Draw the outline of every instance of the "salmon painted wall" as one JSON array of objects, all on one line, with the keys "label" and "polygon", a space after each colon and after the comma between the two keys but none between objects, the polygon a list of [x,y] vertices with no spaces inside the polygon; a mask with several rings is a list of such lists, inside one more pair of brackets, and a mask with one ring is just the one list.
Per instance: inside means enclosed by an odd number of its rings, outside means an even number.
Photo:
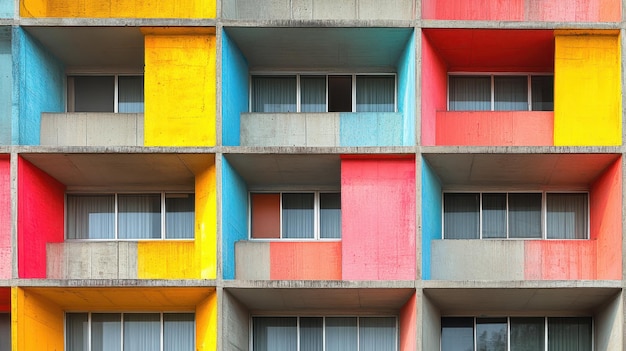
[{"label": "salmon painted wall", "polygon": [[12,340],[12,350],[36,351],[43,350],[64,350],[64,311],[54,303],[43,297],[18,287],[12,287],[12,294],[11,326]]},{"label": "salmon painted wall", "polygon": [[436,144],[436,111],[445,111],[447,108],[447,66],[445,62],[439,55],[426,34],[422,35],[422,64],[421,68],[422,82],[421,93],[422,97],[421,112],[421,144],[430,146]]},{"label": "salmon painted wall", "polygon": [[342,255],[342,279],[347,280],[415,280],[416,274],[415,184],[415,158],[364,158],[344,156],[341,161]]},{"label": "salmon painted wall", "polygon": [[341,255],[342,247],[341,242],[270,242],[270,279],[275,280],[341,280],[342,276],[341,271]]},{"label": "salmon painted wall", "polygon": [[554,142],[556,146],[589,146],[622,145],[621,92],[621,65],[620,38],[617,31],[596,31],[556,30],[555,35],[555,107]]},{"label": "salmon painted wall", "polygon": [[144,145],[149,146],[214,146],[216,142],[216,53],[215,28],[143,28],[142,31],[145,35],[145,84]]},{"label": "salmon painted wall", "polygon": [[400,311],[399,325],[400,331],[400,351],[412,351],[417,349],[416,337],[417,329],[417,311],[416,294],[413,294],[405,304]]},{"label": "salmon painted wall", "polygon": [[11,188],[10,165],[10,155],[0,155],[0,279],[10,279],[12,275],[11,235]]},{"label": "salmon painted wall", "polygon": [[587,280],[596,279],[596,265],[597,259],[596,242],[592,240],[538,240],[525,242],[524,253],[524,279],[529,280]]},{"label": "salmon painted wall", "polygon": [[217,311],[217,294],[213,293],[208,297],[196,306],[196,351],[213,351],[217,350],[217,337],[218,333],[217,318],[218,320]]},{"label": "salmon painted wall", "polygon": [[173,0],[152,2],[148,1],[104,0],[20,0],[20,17],[56,17],[117,18],[216,18],[216,0]]},{"label": "salmon painted wall", "polygon": [[64,242],[64,202],[65,186],[24,159],[19,156],[18,163],[18,272],[20,278],[46,278],[46,243],[53,242]]}]

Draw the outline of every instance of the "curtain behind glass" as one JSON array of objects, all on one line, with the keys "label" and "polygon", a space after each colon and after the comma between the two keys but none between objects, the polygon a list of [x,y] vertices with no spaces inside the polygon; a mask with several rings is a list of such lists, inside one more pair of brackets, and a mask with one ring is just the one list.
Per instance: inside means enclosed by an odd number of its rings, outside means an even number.
[{"label": "curtain behind glass", "polygon": [[323,351],[323,317],[300,317],[300,347],[299,351]]},{"label": "curtain behind glass", "polygon": [[340,193],[320,193],[320,238],[341,238],[341,198]]},{"label": "curtain behind glass", "polygon": [[479,194],[475,193],[444,193],[444,239],[479,239]]},{"label": "curtain behind glass", "polygon": [[474,319],[472,318],[443,317],[441,320],[441,325],[442,329],[441,334],[441,351],[474,351],[474,334],[473,330],[474,324]]},{"label": "curtain behind glass", "polygon": [[114,76],[76,76],[72,77],[68,77],[69,82],[73,81],[74,87],[74,112],[114,112],[114,91],[115,80]]},{"label": "curtain behind glass", "polygon": [[296,76],[252,76],[252,112],[296,112]]},{"label": "curtain behind glass", "polygon": [[542,193],[512,193],[508,194],[509,210],[509,238],[542,238],[541,221]]},{"label": "curtain behind glass", "polygon": [[92,347],[91,351],[121,351],[121,314],[117,313],[92,313],[91,332],[91,343]]},{"label": "curtain behind glass", "polygon": [[11,351],[11,317],[10,313],[0,313],[0,351]]},{"label": "curtain behind glass", "polygon": [[166,229],[165,238],[174,238],[178,239],[185,238],[194,238],[195,208],[195,198],[193,194],[166,194],[165,202],[166,212],[166,216],[165,221]]},{"label": "curtain behind glass", "polygon": [[160,204],[161,202],[159,194],[147,194],[143,195],[118,195],[118,234],[120,239],[152,239],[161,237],[161,215]]},{"label": "curtain behind glass", "polygon": [[253,347],[252,351],[292,351],[297,350],[297,317],[255,317],[253,320]]},{"label": "curtain behind glass", "polygon": [[326,112],[326,76],[300,76],[301,106],[301,112]]},{"label": "curtain behind glass", "polygon": [[395,86],[395,76],[379,75],[374,75],[372,76],[356,76],[356,112],[394,112],[395,110],[394,106]]},{"label": "curtain behind glass", "polygon": [[491,77],[487,76],[449,76],[449,111],[486,111],[491,110]]},{"label": "curtain behind glass", "polygon": [[528,110],[528,76],[494,76],[494,110],[501,111],[520,111]]},{"label": "curtain behind glass", "polygon": [[592,351],[592,325],[591,318],[583,317],[563,317],[559,318],[548,318],[548,351]]},{"label": "curtain behind glass", "polygon": [[314,238],[314,193],[282,193],[282,222],[283,238]]},{"label": "curtain behind glass", "polygon": [[507,318],[476,318],[476,341],[477,351],[507,351]]},{"label": "curtain behind glass", "polygon": [[124,342],[124,350],[141,351],[154,351],[160,349],[160,315],[157,313],[126,313],[124,316],[124,334],[123,338]]},{"label": "curtain behind glass", "polygon": [[554,76],[531,76],[531,84],[532,106],[532,111],[554,111]]},{"label": "curtain behind glass", "polygon": [[325,339],[326,346],[326,351],[358,351],[358,342],[357,317],[326,317],[326,341]]},{"label": "curtain behind glass", "polygon": [[547,238],[552,239],[587,239],[587,194],[563,194],[551,193],[547,195]]},{"label": "curtain behind glass", "polygon": [[67,235],[68,239],[115,239],[115,234],[114,195],[67,195]]},{"label": "curtain behind glass", "polygon": [[510,351],[532,351],[543,350],[545,347],[545,319],[540,317],[539,318],[533,317],[521,317],[519,318],[510,318],[510,325],[511,330],[510,335]]},{"label": "curtain behind glass", "polygon": [[66,313],[66,351],[85,351],[89,349],[88,338],[88,313]]},{"label": "curtain behind glass", "polygon": [[164,324],[163,331],[164,329],[163,342],[164,344],[163,351],[195,351],[195,330],[194,313],[165,313],[163,316]]},{"label": "curtain behind glass", "polygon": [[123,113],[144,113],[144,76],[118,76],[118,112]]},{"label": "curtain behind glass", "polygon": [[490,193],[486,194],[482,194],[482,238],[507,238],[506,208],[506,194],[502,193],[497,194],[495,193]]},{"label": "curtain behind glass", "polygon": [[391,351],[396,349],[397,332],[396,329],[396,318],[392,317],[361,317],[359,320],[359,351]]}]

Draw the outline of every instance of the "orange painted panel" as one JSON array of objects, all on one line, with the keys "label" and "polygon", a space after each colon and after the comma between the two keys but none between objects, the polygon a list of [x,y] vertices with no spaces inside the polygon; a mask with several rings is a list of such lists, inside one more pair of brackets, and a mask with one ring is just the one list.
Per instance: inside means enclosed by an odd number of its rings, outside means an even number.
[{"label": "orange painted panel", "polygon": [[467,145],[490,146],[553,146],[554,124],[554,112],[534,111],[463,111],[445,112],[437,112],[436,129],[436,145]]},{"label": "orange painted panel", "polygon": [[252,213],[251,228],[252,238],[280,238],[280,194],[251,194]]},{"label": "orange painted panel", "polygon": [[341,242],[270,242],[270,279],[275,280],[341,280]]},{"label": "orange painted panel", "polygon": [[400,351],[416,350],[416,331],[417,317],[416,296],[414,293],[409,300],[405,303],[400,312],[400,321],[399,325],[400,331]]},{"label": "orange painted panel", "polygon": [[616,22],[620,21],[621,15],[621,0],[526,0],[527,4],[527,8],[526,19],[532,21],[575,21],[594,22],[598,21],[605,22]]},{"label": "orange painted panel", "polygon": [[525,242],[525,261],[524,274],[526,280],[590,280],[597,279],[596,272],[596,263],[597,259],[596,248],[596,241],[592,240],[539,240]]}]

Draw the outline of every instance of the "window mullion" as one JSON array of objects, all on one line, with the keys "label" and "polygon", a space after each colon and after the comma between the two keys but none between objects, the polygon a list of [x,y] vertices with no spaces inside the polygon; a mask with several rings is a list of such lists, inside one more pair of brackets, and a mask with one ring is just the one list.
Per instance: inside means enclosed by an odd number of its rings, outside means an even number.
[{"label": "window mullion", "polygon": [[505,193],[505,203],[506,201],[505,208],[505,215],[506,233],[506,238],[508,239],[510,238],[509,221],[509,192]]},{"label": "window mullion", "polygon": [[301,89],[300,84],[301,82],[300,77],[301,75],[300,74],[296,74],[296,112],[301,112]]},{"label": "window mullion", "polygon": [[92,346],[91,338],[92,340],[92,326],[91,328],[92,320],[92,314],[90,311],[88,314],[88,328],[87,332],[88,338],[88,343],[87,347],[89,351],[91,351],[92,347],[91,344]]},{"label": "window mullion", "polygon": [[326,85],[325,92],[325,102],[326,108],[325,112],[329,112],[329,76],[327,73],[325,76],[325,87]]},{"label": "window mullion", "polygon": [[481,192],[479,192],[479,239],[483,240],[483,193]]},{"label": "window mullion", "polygon": [[161,192],[161,202],[160,200],[161,206],[161,222],[160,220],[161,226],[161,239],[165,239],[166,235],[166,214],[165,210],[166,212],[165,200],[166,202],[165,192]]},{"label": "window mullion", "polygon": [[321,237],[320,228],[320,223],[321,213],[320,215],[321,207],[320,192],[315,192],[314,197],[314,239],[318,241]]},{"label": "window mullion", "polygon": [[164,313],[162,312],[160,312],[160,351],[164,351]]},{"label": "window mullion", "polygon": [[296,350],[299,351],[300,351],[300,316],[297,316],[297,326],[296,330],[297,340]]},{"label": "window mullion", "polygon": [[491,111],[494,111],[495,109],[495,91],[494,93],[495,87],[495,80],[494,75],[491,75]]},{"label": "window mullion", "polygon": [[473,317],[473,334],[474,350],[477,350],[477,332],[476,334],[477,326],[477,322],[476,317]]},{"label": "window mullion", "polygon": [[507,317],[507,350],[511,351],[511,317]]},{"label": "window mullion", "polygon": [[124,313],[121,313],[120,325],[121,331],[120,343],[121,345],[121,350],[124,351]]},{"label": "window mullion", "polygon": [[114,113],[118,113],[119,111],[118,105],[119,101],[119,76],[120,75],[116,74],[114,76]]},{"label": "window mullion", "polygon": [[542,227],[541,225],[542,231],[542,239],[547,239],[547,204],[546,193],[544,190],[542,193],[542,202],[541,219]]},{"label": "window mullion", "polygon": [[544,350],[548,351],[548,317],[544,317]]},{"label": "window mullion", "polygon": [[117,241],[119,238],[119,232],[118,228],[119,224],[118,218],[119,214],[118,203],[118,193],[115,193],[114,196],[114,233],[115,231],[114,236]]},{"label": "window mullion", "polygon": [[283,192],[279,192],[279,198],[280,208],[279,215],[280,227],[280,231],[279,238],[282,239],[283,237],[283,196]]},{"label": "window mullion", "polygon": [[360,317],[357,316],[357,326],[356,324],[357,332],[357,351],[360,351]]},{"label": "window mullion", "polygon": [[352,74],[352,112],[357,112],[356,109],[357,104],[356,101],[356,74]]},{"label": "window mullion", "polygon": [[532,111],[532,88],[531,86],[532,82],[532,78],[530,74],[527,77],[527,99],[528,111]]}]

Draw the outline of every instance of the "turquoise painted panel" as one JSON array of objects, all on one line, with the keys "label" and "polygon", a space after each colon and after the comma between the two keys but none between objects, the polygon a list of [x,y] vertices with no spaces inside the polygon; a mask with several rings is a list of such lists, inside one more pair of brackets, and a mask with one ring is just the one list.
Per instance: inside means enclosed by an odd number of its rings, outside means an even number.
[{"label": "turquoise painted panel", "polygon": [[[42,112],[63,112],[65,108],[65,95],[64,91],[65,81],[64,65],[50,53],[36,40],[21,28],[15,27],[13,37],[13,51],[15,59],[13,63],[13,70],[17,81],[14,85],[13,99],[18,103],[19,118],[17,118],[17,129],[14,117],[13,144],[26,145],[38,145],[40,141],[40,125]],[[15,131],[19,131],[17,136]]]},{"label": "turquoise painted panel", "polygon": [[12,130],[12,119],[13,114],[12,109],[12,89],[13,84],[12,73],[11,35],[11,27],[2,27],[0,30],[0,145],[10,145],[12,138],[11,132]]},{"label": "turquoise painted panel", "polygon": [[248,63],[236,43],[231,40],[225,29],[222,36],[222,141],[222,145],[233,146],[240,146],[240,114],[248,111],[249,92]]},{"label": "turquoise painted panel", "polygon": [[346,112],[340,114],[340,146],[403,146],[403,120],[402,113],[386,112],[360,112],[352,113]]},{"label": "turquoise painted panel", "polygon": [[415,115],[416,83],[415,34],[414,32],[408,41],[397,66],[398,90],[398,95],[397,99],[398,105],[398,111],[403,112],[403,145],[408,146],[415,145],[415,132],[416,128]]},{"label": "turquoise painted panel", "polygon": [[431,279],[431,241],[441,239],[442,231],[442,189],[440,181],[427,162],[422,158],[422,222],[422,279],[427,280]]},{"label": "turquoise painted panel", "polygon": [[16,1],[14,0],[0,0],[0,18],[12,18],[14,17],[14,13]]},{"label": "turquoise painted panel", "polygon": [[223,279],[235,279],[235,242],[248,239],[248,191],[246,183],[232,167],[226,158],[222,156],[222,247]]}]

